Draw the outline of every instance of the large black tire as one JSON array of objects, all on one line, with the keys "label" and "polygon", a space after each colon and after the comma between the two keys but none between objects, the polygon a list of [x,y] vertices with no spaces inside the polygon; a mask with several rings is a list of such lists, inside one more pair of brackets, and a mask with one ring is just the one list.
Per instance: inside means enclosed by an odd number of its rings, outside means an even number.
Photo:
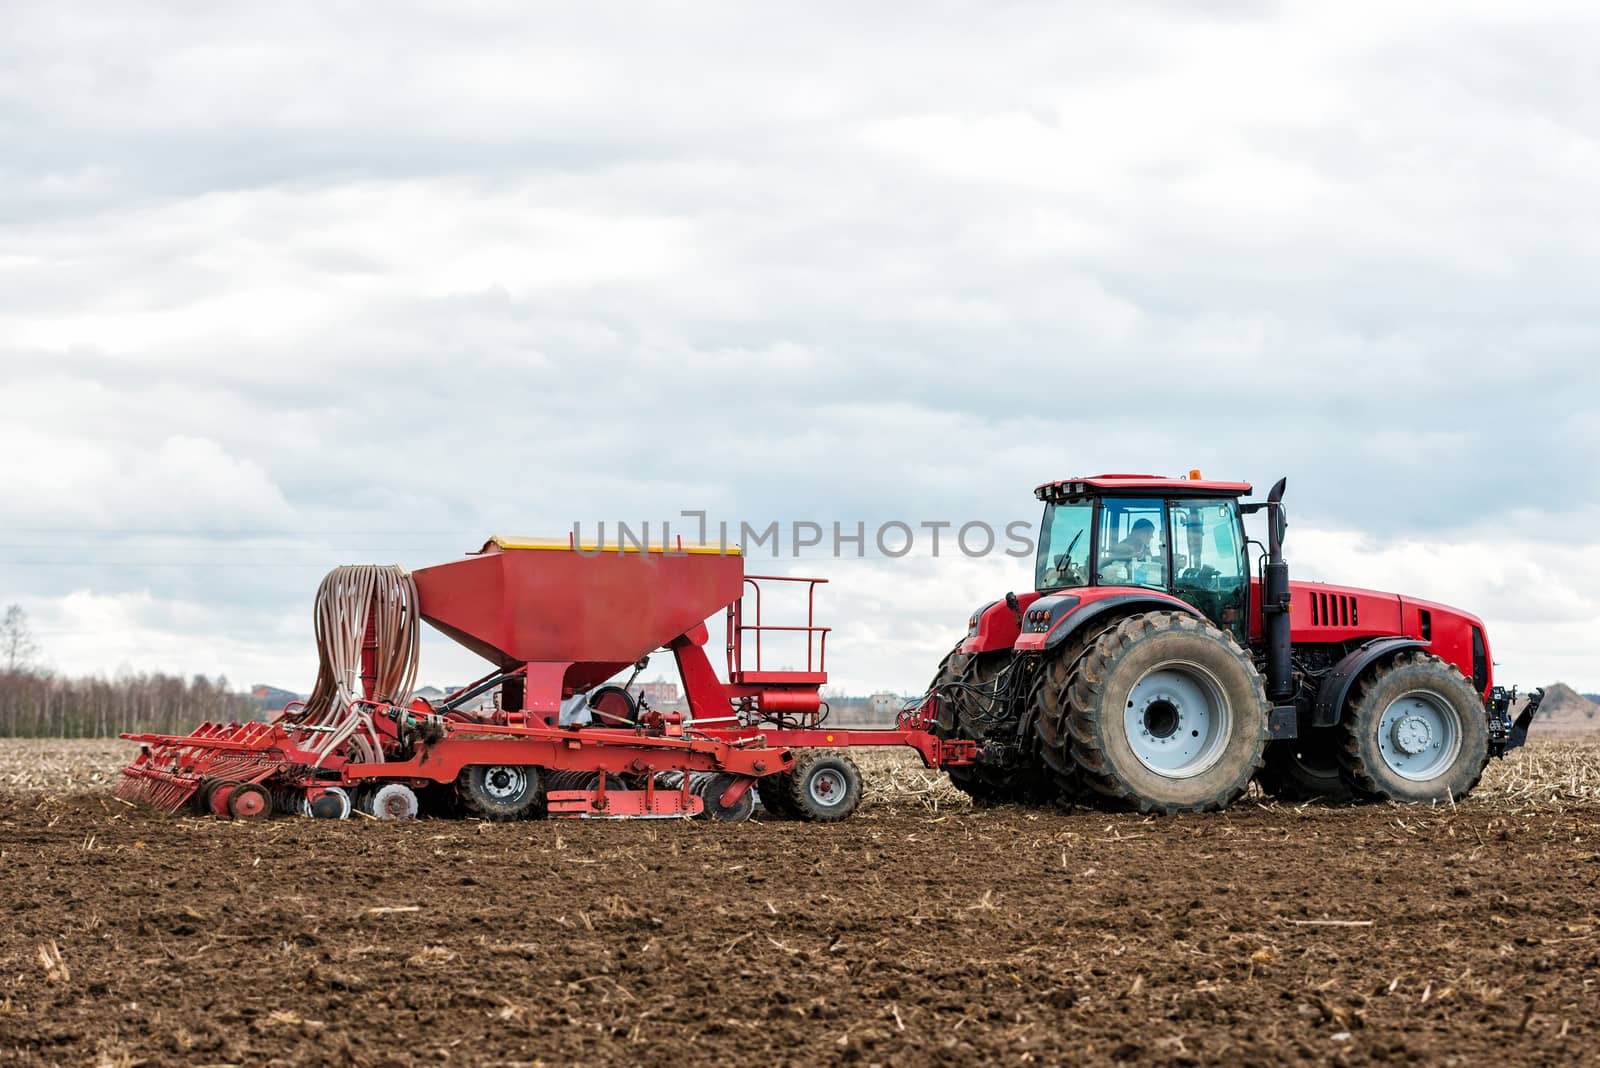
[{"label": "large black tire", "polygon": [[456,818],[462,815],[461,806],[457,792],[451,783],[439,783],[426,786],[418,790],[419,816],[425,818]]},{"label": "large black tire", "polygon": [[1356,799],[1357,795],[1343,776],[1339,755],[1342,734],[1336,729],[1312,728],[1303,737],[1270,742],[1266,748],[1263,767],[1257,777],[1258,783],[1267,794],[1280,800],[1295,802],[1314,800],[1337,803]]},{"label": "large black tire", "polygon": [[1342,723],[1342,740],[1338,755],[1344,775],[1354,789],[1369,796],[1404,802],[1431,802],[1463,799],[1477,784],[1488,760],[1488,724],[1482,701],[1468,680],[1453,666],[1434,656],[1412,650],[1363,677]]},{"label": "large black tire", "polygon": [[794,769],[786,776],[791,809],[804,821],[830,823],[842,821],[854,813],[861,801],[863,789],[862,777],[854,761],[842,753],[823,750],[803,750],[798,754]]},{"label": "large black tire", "polygon": [[1073,756],[1069,723],[1070,705],[1068,696],[1072,679],[1083,657],[1105,631],[1116,625],[1115,619],[1101,624],[1087,626],[1044,655],[1043,663],[1030,689],[1027,708],[1038,743],[1038,754],[1045,771],[1053,778],[1060,800],[1072,804],[1093,806],[1102,803],[1105,795],[1093,788]]},{"label": "large black tire", "polygon": [[541,795],[539,770],[535,767],[526,765],[470,765],[463,768],[456,779],[457,795],[466,816],[492,821],[507,821],[525,818],[535,810]]},{"label": "large black tire", "polygon": [[1131,616],[1101,634],[1073,668],[1066,696],[1068,734],[1072,755],[1088,784],[1097,791],[1148,813],[1221,810],[1243,793],[1261,765],[1268,732],[1268,706],[1261,678],[1247,654],[1225,633],[1198,617],[1180,613],[1154,612]]},{"label": "large black tire", "polygon": [[[940,693],[939,714],[932,731],[940,739],[973,740],[982,745],[986,739],[985,719],[996,713],[977,691],[991,691],[1015,655],[1010,648],[975,654],[962,654],[958,647],[945,657],[929,689]],[[1057,793],[1053,779],[1044,768],[996,767],[980,758],[977,763],[944,768],[953,784],[979,805],[1018,803],[1039,804],[1053,800]]]}]

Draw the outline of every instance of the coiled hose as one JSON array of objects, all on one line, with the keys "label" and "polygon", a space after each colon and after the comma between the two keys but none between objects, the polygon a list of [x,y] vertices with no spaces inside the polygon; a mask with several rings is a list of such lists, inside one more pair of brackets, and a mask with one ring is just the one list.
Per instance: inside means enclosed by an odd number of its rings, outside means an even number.
[{"label": "coiled hose", "polygon": [[317,767],[343,745],[352,761],[383,762],[384,756],[370,706],[353,704],[363,697],[360,677],[362,652],[370,615],[376,647],[374,699],[397,705],[408,704],[415,686],[419,647],[420,621],[416,583],[408,571],[396,566],[356,565],[337,567],[324,578],[317,591],[313,616],[319,663],[317,679],[306,705],[291,718],[296,725],[313,728],[307,747],[318,754]]}]

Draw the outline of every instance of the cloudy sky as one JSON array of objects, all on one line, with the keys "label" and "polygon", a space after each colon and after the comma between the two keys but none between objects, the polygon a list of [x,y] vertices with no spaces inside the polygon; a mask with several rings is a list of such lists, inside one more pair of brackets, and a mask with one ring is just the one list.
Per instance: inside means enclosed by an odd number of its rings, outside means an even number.
[{"label": "cloudy sky", "polygon": [[[1600,688],[1600,303],[1595,300],[1600,184],[1600,15],[1587,3],[664,4],[33,4],[16,0],[0,49],[0,601],[26,607],[49,665],[67,672],[182,671],[308,689],[315,671],[309,607],[319,576],[338,563],[434,564],[500,533],[561,534],[574,522],[667,520],[690,508],[733,522],[1034,520],[1037,482],[1109,468],[1290,482],[1290,556],[1296,575],[1390,588],[1466,606],[1486,618],[1503,680]],[[846,690],[918,689],[975,604],[1032,582],[1027,561],[928,556],[925,542],[907,559],[767,561],[765,568],[827,573],[833,673]],[[480,666],[441,638],[425,648],[424,681],[461,682]]]}]

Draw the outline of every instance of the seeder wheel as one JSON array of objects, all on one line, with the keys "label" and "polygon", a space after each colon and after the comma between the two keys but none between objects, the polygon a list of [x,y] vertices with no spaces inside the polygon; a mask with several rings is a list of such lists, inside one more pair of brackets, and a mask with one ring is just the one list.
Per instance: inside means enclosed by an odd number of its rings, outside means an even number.
[{"label": "seeder wheel", "polygon": [[753,787],[741,794],[738,800],[730,805],[723,805],[720,798],[736,781],[738,777],[725,773],[712,773],[698,780],[692,790],[702,798],[704,805],[701,817],[720,821],[737,822],[747,820],[754,811],[755,799]]},{"label": "seeder wheel", "polygon": [[190,808],[199,815],[205,815],[210,814],[210,791],[213,785],[221,781],[210,777],[201,778],[194,792],[189,799]]},{"label": "seeder wheel", "polygon": [[235,786],[229,793],[226,806],[229,817],[237,820],[265,818],[271,815],[273,806],[270,793],[259,784],[250,783]]},{"label": "seeder wheel", "polygon": [[820,822],[837,822],[849,817],[859,805],[862,794],[862,780],[858,767],[851,758],[841,753],[814,750],[801,752],[785,784],[788,788],[789,803],[802,820]]},{"label": "seeder wheel", "polygon": [[227,818],[231,815],[227,806],[233,790],[241,784],[231,780],[215,779],[203,788],[204,800],[204,811],[212,815]]},{"label": "seeder wheel", "polygon": [[539,799],[541,783],[538,768],[527,765],[468,765],[459,773],[456,784],[459,798],[468,815],[491,821],[503,821],[525,818],[533,811]]},{"label": "seeder wheel", "polygon": [[348,794],[341,786],[324,787],[319,794],[313,798],[308,794],[302,808],[303,814],[320,819],[346,819],[351,815],[352,805]]},{"label": "seeder wheel", "polygon": [[793,776],[789,771],[765,776],[757,780],[755,791],[765,812],[777,819],[798,819],[801,815],[792,807],[789,797],[789,789]]},{"label": "seeder wheel", "polygon": [[381,820],[411,819],[417,817],[419,805],[416,794],[408,787],[399,783],[388,783],[375,787],[363,797],[361,808],[363,812]]}]

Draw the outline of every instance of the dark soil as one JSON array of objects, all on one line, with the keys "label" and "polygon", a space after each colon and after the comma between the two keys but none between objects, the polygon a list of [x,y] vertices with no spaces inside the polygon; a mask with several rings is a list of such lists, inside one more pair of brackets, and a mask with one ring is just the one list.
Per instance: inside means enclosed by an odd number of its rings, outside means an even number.
[{"label": "dark soil", "polygon": [[1552,1064],[1596,1060],[1600,1042],[1600,808],[1519,813],[1489,807],[1298,809],[1244,806],[1224,814],[1157,819],[1001,809],[934,817],[909,804],[871,807],[846,824],[319,822],[288,818],[253,824],[155,816],[106,798],[0,794],[0,889],[8,916],[0,942],[0,1064],[674,1064],[1131,1062],[1165,1064],[1395,1063]]}]

